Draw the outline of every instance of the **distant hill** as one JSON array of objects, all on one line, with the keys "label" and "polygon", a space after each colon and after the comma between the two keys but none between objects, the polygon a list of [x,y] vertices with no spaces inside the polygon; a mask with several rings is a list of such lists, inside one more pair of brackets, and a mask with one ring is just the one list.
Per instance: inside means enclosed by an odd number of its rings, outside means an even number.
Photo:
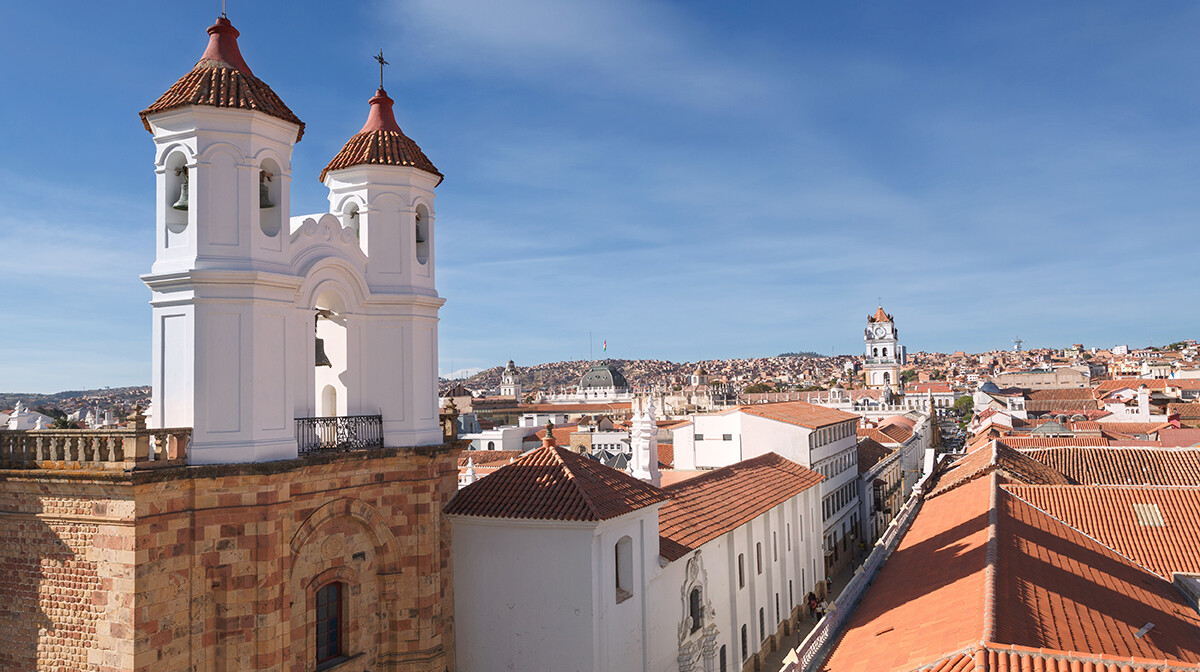
[{"label": "distant hill", "polygon": [[780,357],[812,358],[819,358],[823,356],[817,352],[807,351],[803,351],[801,352],[795,352],[783,353],[777,356]]},{"label": "distant hill", "polygon": [[50,394],[42,394],[11,392],[0,392],[0,410],[11,410],[19,400],[30,408],[44,407],[69,412],[85,407],[89,408],[98,406],[105,410],[114,408],[125,409],[137,404],[144,406],[148,403],[151,391],[151,386],[132,386],[127,387],[64,391]]}]

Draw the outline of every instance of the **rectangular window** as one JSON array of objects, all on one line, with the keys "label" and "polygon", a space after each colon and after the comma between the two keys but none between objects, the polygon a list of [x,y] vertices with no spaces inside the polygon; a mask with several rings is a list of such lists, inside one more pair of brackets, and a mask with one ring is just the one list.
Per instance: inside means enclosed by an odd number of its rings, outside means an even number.
[{"label": "rectangular window", "polygon": [[722,436],[722,440],[725,441],[732,441],[732,434],[723,434]]},{"label": "rectangular window", "polygon": [[777,532],[775,531],[772,532],[773,544],[773,561],[778,561],[778,555]]},{"label": "rectangular window", "polygon": [[335,582],[326,585],[319,589],[316,596],[316,661],[318,665],[342,656],[342,584]]},{"label": "rectangular window", "polygon": [[744,554],[738,554],[738,575],[739,589],[745,587],[744,562]]},{"label": "rectangular window", "polygon": [[765,641],[766,637],[765,624],[765,608],[760,606],[758,617],[759,615],[760,637],[760,642]]},{"label": "rectangular window", "polygon": [[698,441],[704,440],[704,435],[700,433],[696,433],[698,434],[695,434],[695,440]]},{"label": "rectangular window", "polygon": [[791,524],[787,522],[786,526],[787,542],[787,550],[791,552],[792,546],[792,541]]},{"label": "rectangular window", "polygon": [[757,574],[762,574],[762,561],[761,542],[756,542],[756,560]]},{"label": "rectangular window", "polygon": [[780,603],[780,596],[778,592],[775,595],[775,620],[778,624],[781,620]]},{"label": "rectangular window", "polygon": [[748,638],[747,625],[743,624],[741,627],[741,643],[742,659],[744,663],[748,658]]},{"label": "rectangular window", "polygon": [[793,589],[793,584],[792,580],[788,580],[789,603],[790,607],[795,605]]}]

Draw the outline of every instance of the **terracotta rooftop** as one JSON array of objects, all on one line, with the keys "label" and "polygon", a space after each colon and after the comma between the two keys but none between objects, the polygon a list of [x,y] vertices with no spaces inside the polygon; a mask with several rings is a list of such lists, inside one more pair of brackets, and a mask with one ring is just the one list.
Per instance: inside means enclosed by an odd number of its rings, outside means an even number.
[{"label": "terracotta rooftop", "polygon": [[303,137],[305,125],[269,87],[254,75],[241,56],[237,41],[239,33],[227,18],[222,17],[206,30],[210,37],[209,43],[201,58],[194,67],[140,114],[147,131],[151,131],[148,115],[190,105],[251,110],[258,111],[297,125],[297,142]]},{"label": "terracotta rooftop", "polygon": [[498,463],[506,463],[511,459],[517,458],[524,454],[524,451],[518,450],[470,450],[460,453],[459,462],[459,466],[465,466],[468,459],[473,459],[476,466],[481,466],[486,465],[493,466]]},{"label": "terracotta rooftop", "polygon": [[1085,485],[1150,485],[1167,486],[1200,485],[1200,450],[1137,448],[1107,448],[1064,447],[1022,450],[1025,455],[1052,468],[1062,474],[1073,483]]},{"label": "terracotta rooftop", "polygon": [[1028,401],[1045,401],[1086,400],[1090,402],[1090,407],[1095,408],[1095,401],[1091,388],[1083,387],[1085,388],[1056,388],[1031,390],[1026,394]]},{"label": "terracotta rooftop", "polygon": [[900,443],[888,435],[876,428],[865,428],[860,427],[855,430],[860,440],[867,439],[874,441],[881,444],[889,444]]},{"label": "terracotta rooftop", "polygon": [[909,440],[913,436],[913,432],[900,425],[886,425],[879,430],[893,441],[899,443],[903,443]]},{"label": "terracotta rooftop", "polygon": [[1005,487],[1017,497],[1104,544],[1168,580],[1176,573],[1200,573],[1200,488],[1123,486],[1047,487],[1014,485]]},{"label": "terracotta rooftop", "polygon": [[857,422],[861,416],[850,413],[820,406],[801,401],[788,401],[740,406],[737,410],[749,414],[786,423],[814,429],[849,421]]},{"label": "terracotta rooftop", "polygon": [[1159,439],[1161,444],[1165,447],[1169,446],[1178,447],[1189,447],[1200,446],[1200,429],[1194,428],[1186,427],[1184,428],[1178,428],[1164,429],[1159,432]]},{"label": "terracotta rooftop", "polygon": [[[1028,668],[1015,656],[1019,670],[1062,669],[1057,663],[1046,667],[1046,661],[1075,658],[1066,670],[1096,670],[1081,665],[1078,658],[1120,658],[1131,665],[1146,668],[1169,661],[1189,665],[1200,663],[1200,618],[1168,582],[1098,542],[1019,499],[1002,487],[996,473],[926,501],[911,527],[862,600],[822,668],[831,672],[892,672],[921,669],[1008,670],[1015,659],[999,653],[1000,649],[1021,650]],[[1140,638],[1137,631],[1147,622],[1155,625]]]},{"label": "terracotta rooftop", "polygon": [[772,452],[708,472],[663,488],[670,498],[659,510],[659,534],[671,543],[661,545],[660,554],[672,561],[759,516],[781,503],[818,484],[824,478],[819,474]]},{"label": "terracotta rooftop", "polygon": [[663,490],[559,446],[543,446],[524,455],[515,462],[500,469],[491,475],[459,490],[446,508],[444,513],[499,518],[584,521],[599,521],[619,516],[662,501],[667,497]]},{"label": "terracotta rooftop", "polygon": [[934,497],[996,471],[1013,481],[1021,483],[1053,485],[1069,485],[1068,479],[1054,469],[1015,450],[999,440],[993,440],[987,448],[977,450],[958,459],[950,466],[949,470],[940,475],[935,487],[929,491],[928,497]]},{"label": "terracotta rooftop", "polygon": [[857,462],[858,470],[860,474],[867,472],[891,453],[892,449],[887,448],[871,438],[867,437],[859,440],[857,451]]},{"label": "terracotta rooftop", "polygon": [[1108,445],[1108,439],[1098,436],[1052,437],[1045,437],[1021,435],[1003,436],[1002,440],[1012,448],[1040,448],[1073,446],[1096,447],[1103,447]]},{"label": "terracotta rooftop", "polygon": [[328,172],[360,165],[379,165],[417,168],[437,176],[440,183],[443,176],[415,142],[402,132],[394,117],[393,108],[394,102],[381,87],[370,100],[370,111],[364,127],[348,141],[323,170],[319,179],[323,182]]},{"label": "terracotta rooftop", "polygon": [[1176,381],[1165,379],[1116,379],[1112,380],[1101,381],[1094,389],[1095,398],[1101,398],[1114,391],[1122,389],[1126,389],[1137,390],[1140,386],[1144,385],[1151,391],[1161,391],[1169,387],[1177,386],[1180,381]]},{"label": "terracotta rooftop", "polygon": [[892,321],[892,316],[889,315],[879,306],[874,314],[867,319],[869,323],[887,322]]}]

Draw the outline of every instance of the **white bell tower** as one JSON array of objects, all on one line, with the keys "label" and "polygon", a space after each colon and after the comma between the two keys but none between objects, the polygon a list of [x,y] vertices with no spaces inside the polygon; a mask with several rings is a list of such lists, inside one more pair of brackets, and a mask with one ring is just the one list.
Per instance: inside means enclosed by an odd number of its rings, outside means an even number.
[{"label": "white bell tower", "polygon": [[296,449],[287,376],[287,336],[299,279],[289,276],[288,211],[292,148],[302,135],[305,126],[265,83],[256,78],[241,56],[237,40],[239,33],[224,16],[208,29],[209,43],[199,62],[140,116],[156,145],[156,258],[150,273],[141,277],[153,293],[153,422],[157,427],[193,427],[188,456],[192,463],[244,462],[295,457]]},{"label": "white bell tower", "polygon": [[520,400],[522,392],[522,388],[520,384],[518,375],[513,360],[509,359],[501,377],[500,395],[503,397],[509,397]]},{"label": "white bell tower", "polygon": [[393,101],[381,86],[371,99],[367,122],[328,164],[319,178],[329,190],[330,213],[339,218],[343,231],[352,231],[366,260],[364,279],[368,296],[351,319],[350,339],[358,353],[350,356],[358,370],[357,391],[349,390],[350,400],[365,411],[382,415],[384,442],[389,446],[429,445],[442,442],[437,413],[437,378],[438,310],[444,302],[435,289],[435,188],[444,178],[416,143],[402,132],[393,114]]},{"label": "white bell tower", "polygon": [[893,317],[885,312],[880,305],[875,314],[867,317],[867,326],[864,334],[865,346],[864,381],[867,387],[875,389],[889,389],[895,392],[899,390],[900,367],[902,363],[902,349],[898,342],[898,331],[895,327]]}]

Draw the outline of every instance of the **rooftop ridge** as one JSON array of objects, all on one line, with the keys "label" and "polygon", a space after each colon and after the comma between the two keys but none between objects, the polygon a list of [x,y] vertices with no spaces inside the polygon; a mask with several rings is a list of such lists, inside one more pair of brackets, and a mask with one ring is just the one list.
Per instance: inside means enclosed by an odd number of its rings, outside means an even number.
[{"label": "rooftop ridge", "polygon": [[[996,625],[996,578],[998,570],[999,551],[998,530],[998,511],[1000,486],[999,475],[993,470],[990,475],[991,485],[991,491],[989,496],[988,535],[985,549],[983,625],[982,640],[987,641],[995,639],[997,630]],[[993,446],[994,453],[998,450]]]},{"label": "rooftop ridge", "polygon": [[[550,447],[554,456],[557,461],[566,472],[568,477],[576,484],[575,488],[579,495],[590,510],[595,511],[600,511],[594,499],[589,494],[586,488],[582,487],[582,479],[563,456],[562,451],[571,452],[563,447],[552,444]],[[570,453],[572,456],[576,453]]]}]

